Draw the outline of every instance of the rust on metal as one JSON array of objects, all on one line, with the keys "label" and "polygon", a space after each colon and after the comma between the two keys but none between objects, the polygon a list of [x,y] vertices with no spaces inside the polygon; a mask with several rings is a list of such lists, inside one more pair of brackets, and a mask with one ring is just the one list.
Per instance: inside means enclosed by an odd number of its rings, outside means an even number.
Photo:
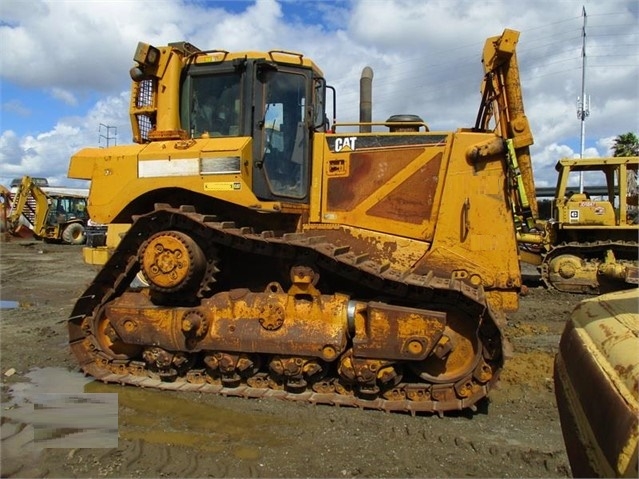
[{"label": "rust on metal", "polygon": [[328,179],[327,204],[330,211],[350,211],[383,185],[387,184],[389,180],[423,153],[423,148],[399,148],[390,155],[384,150],[376,151],[356,152],[350,154],[350,169],[349,176],[332,178]]},{"label": "rust on metal", "polygon": [[403,182],[388,195],[367,211],[369,215],[400,221],[404,221],[415,224],[420,224],[426,221],[430,221],[435,200],[435,194],[439,181],[439,174],[443,155],[441,151]]},{"label": "rust on metal", "polygon": [[[84,371],[100,380],[170,390],[197,391],[244,397],[264,397],[403,412],[440,412],[474,407],[495,383],[503,363],[501,335],[486,304],[483,290],[455,280],[439,278],[432,273],[418,274],[387,263],[378,263],[352,245],[344,248],[314,231],[292,235],[258,234],[230,223],[214,222],[188,208],[176,209],[162,207],[138,218],[105,266],[77,303],[69,320],[70,346]],[[225,280],[213,261],[204,268],[195,256],[192,242],[214,252],[229,245],[248,254],[257,254],[290,265],[287,291],[274,279],[261,291],[234,289],[206,295],[206,288],[218,279]],[[161,265],[169,272],[185,255],[195,258],[179,283],[156,282],[141,290],[127,288],[139,270]],[[340,293],[324,294],[320,286],[324,274],[377,291],[388,291],[398,304],[382,301],[363,302]],[[163,258],[158,244],[171,251],[168,259]],[[177,301],[185,297],[200,298],[191,304]]]},{"label": "rust on metal", "polygon": [[637,355],[639,344],[639,315],[636,308],[639,295],[636,289],[604,295],[582,302],[573,312],[562,333],[554,369],[555,390],[563,434],[573,475],[577,477],[637,477],[637,445],[639,441],[639,394],[638,383],[639,361]]},{"label": "rust on metal", "polygon": [[355,320],[355,335],[353,339],[353,350],[355,355],[360,357],[421,360],[425,359],[442,336],[446,322],[446,315],[442,312],[388,305],[383,303],[371,302],[366,309],[358,314]]}]

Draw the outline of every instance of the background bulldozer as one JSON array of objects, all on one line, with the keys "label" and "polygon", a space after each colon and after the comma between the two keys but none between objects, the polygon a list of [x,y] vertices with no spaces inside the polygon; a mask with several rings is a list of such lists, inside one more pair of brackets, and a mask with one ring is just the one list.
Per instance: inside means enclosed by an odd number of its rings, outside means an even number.
[{"label": "background bulldozer", "polygon": [[[637,214],[637,172],[639,165],[639,157],[604,157],[583,159],[561,159],[556,166],[558,176],[551,221],[538,220],[523,225],[518,237],[520,241],[522,260],[539,266],[542,279],[547,286],[565,292],[595,294],[635,287],[639,284],[638,259],[638,248],[639,222]],[[605,192],[594,194],[594,190],[588,190],[594,186],[605,185]]]}]

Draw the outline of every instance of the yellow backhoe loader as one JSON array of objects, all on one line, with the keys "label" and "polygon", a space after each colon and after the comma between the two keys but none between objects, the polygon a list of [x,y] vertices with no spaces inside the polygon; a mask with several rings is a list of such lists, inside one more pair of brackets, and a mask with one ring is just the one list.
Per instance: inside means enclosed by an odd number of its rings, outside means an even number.
[{"label": "yellow backhoe loader", "polygon": [[88,220],[87,205],[87,194],[82,190],[67,188],[42,187],[37,185],[30,176],[24,176],[17,186],[12,198],[6,220],[7,231],[13,235],[22,236],[27,232],[45,241],[56,242],[78,245],[84,243],[86,239],[85,228]]}]

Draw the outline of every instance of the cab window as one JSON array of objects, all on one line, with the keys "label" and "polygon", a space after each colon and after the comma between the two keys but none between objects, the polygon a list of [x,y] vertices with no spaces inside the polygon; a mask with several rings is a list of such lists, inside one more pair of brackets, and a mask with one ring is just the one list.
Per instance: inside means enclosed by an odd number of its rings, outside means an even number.
[{"label": "cab window", "polygon": [[[188,120],[191,136],[196,138],[206,134],[211,137],[228,136],[237,136],[241,134],[240,130],[241,120],[240,115],[241,95],[240,82],[241,78],[239,74],[229,73],[230,74],[196,75],[190,77],[190,88],[183,89],[190,97],[186,103],[188,107]],[[185,103],[183,98],[183,112]]]},{"label": "cab window", "polygon": [[303,75],[287,72],[279,71],[274,73],[272,78],[266,83],[263,132],[264,138],[263,164],[269,188],[274,195],[296,198],[302,198],[306,196],[308,187],[307,172],[308,164],[306,152],[308,147],[307,130],[305,119],[306,99],[306,80]]}]

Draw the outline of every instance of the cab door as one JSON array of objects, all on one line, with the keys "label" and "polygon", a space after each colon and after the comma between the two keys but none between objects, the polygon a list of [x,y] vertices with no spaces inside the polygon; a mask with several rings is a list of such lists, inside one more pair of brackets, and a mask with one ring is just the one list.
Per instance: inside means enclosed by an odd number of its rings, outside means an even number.
[{"label": "cab door", "polygon": [[277,200],[307,203],[310,177],[309,128],[307,111],[308,99],[310,95],[310,71],[269,65],[270,69],[257,69],[256,91],[253,133],[254,143],[254,155],[253,190],[258,198],[268,200]]}]

